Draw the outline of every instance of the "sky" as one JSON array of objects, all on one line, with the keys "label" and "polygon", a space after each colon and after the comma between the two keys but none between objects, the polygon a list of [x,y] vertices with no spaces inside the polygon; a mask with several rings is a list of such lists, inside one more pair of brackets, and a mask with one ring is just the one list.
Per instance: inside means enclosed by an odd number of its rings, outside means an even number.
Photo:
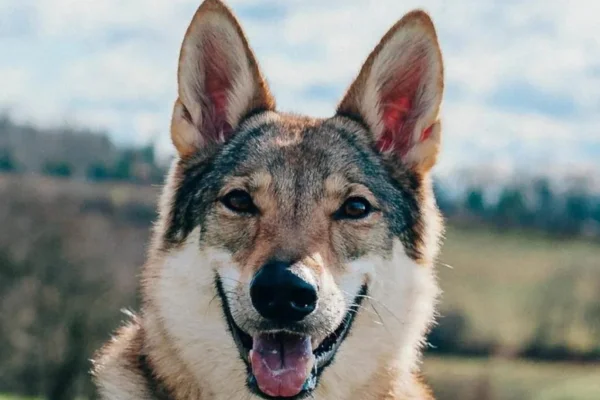
[{"label": "sky", "polygon": [[[379,39],[404,13],[416,7],[429,11],[436,25],[444,57],[446,86],[442,108],[443,148],[437,171],[456,171],[464,168],[503,171],[584,171],[595,174],[600,170],[600,1],[520,0],[420,0],[229,0],[229,4],[240,19],[281,110],[330,117],[338,101]],[[22,120],[42,125],[73,124],[108,131],[117,144],[144,144],[156,139],[163,155],[173,153],[168,134],[171,108],[176,95],[176,65],[181,39],[200,0],[0,0],[0,107]]]}]

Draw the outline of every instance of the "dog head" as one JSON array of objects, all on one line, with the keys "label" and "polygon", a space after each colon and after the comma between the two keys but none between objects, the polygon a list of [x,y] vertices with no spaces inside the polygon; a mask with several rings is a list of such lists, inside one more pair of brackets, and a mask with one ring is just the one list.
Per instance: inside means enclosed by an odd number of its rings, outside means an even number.
[{"label": "dog head", "polygon": [[407,15],[392,28],[372,52],[332,118],[316,119],[279,113],[242,30],[231,12],[218,0],[207,0],[200,6],[184,38],[178,69],[179,97],[174,106],[171,135],[179,155],[172,168],[165,191],[153,254],[146,270],[144,294],[148,313],[161,322],[162,330],[185,367],[215,393],[224,393],[223,398],[246,398],[250,393],[267,398],[299,398],[305,395],[342,398],[363,385],[381,368],[412,368],[426,327],[432,317],[436,287],[431,265],[436,254],[440,223],[428,176],[439,150],[440,126],[437,118],[443,89],[442,62],[435,31],[429,16],[418,10]]}]

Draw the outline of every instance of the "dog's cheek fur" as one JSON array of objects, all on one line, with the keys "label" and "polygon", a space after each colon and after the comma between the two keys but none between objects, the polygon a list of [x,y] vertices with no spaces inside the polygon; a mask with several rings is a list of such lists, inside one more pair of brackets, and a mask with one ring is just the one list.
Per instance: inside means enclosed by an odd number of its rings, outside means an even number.
[{"label": "dog's cheek fur", "polygon": [[[378,399],[382,397],[370,397],[375,386],[392,393],[419,385],[408,385],[381,377],[384,382],[397,384],[399,388],[382,386],[377,379],[382,370],[410,378],[418,363],[422,337],[432,320],[438,290],[433,269],[421,265],[407,256],[403,244],[395,239],[391,258],[369,255],[348,264],[344,272],[335,277],[335,284],[344,295],[346,304],[350,305],[366,278],[369,285],[369,295],[357,316],[351,332],[340,348],[333,363],[324,371],[316,393],[317,398]],[[156,284],[156,309],[176,352],[203,387],[228,399],[236,399],[245,384],[246,370],[230,335],[224,334],[227,330],[219,300],[215,298],[214,275],[217,270],[228,298],[239,312],[245,312],[234,294],[239,288],[240,270],[233,266],[232,258],[227,252],[214,249],[200,250],[198,229],[192,233],[181,247],[164,258]],[[409,398],[419,398],[418,394],[402,393]],[[212,387],[219,382],[229,382],[226,386]],[[354,396],[358,387],[364,394]],[[354,385],[344,385],[339,382],[352,382]]]},{"label": "dog's cheek fur", "polygon": [[210,248],[203,251],[200,247],[200,229],[196,228],[178,249],[170,251],[164,258],[154,282],[153,297],[148,300],[155,309],[156,315],[177,355],[187,367],[196,382],[200,383],[204,391],[214,394],[224,399],[235,399],[245,385],[246,369],[233,342],[231,335],[227,334],[227,327],[219,299],[215,297],[215,270],[222,270],[228,279],[222,280],[229,286],[237,278],[234,271],[230,267],[231,259],[228,253]]},{"label": "dog's cheek fur", "polygon": [[114,340],[110,342],[96,354],[94,361],[93,378],[98,387],[99,396],[103,399],[136,400],[150,399],[145,380],[138,372],[135,358],[139,355],[142,344],[138,337],[139,321],[135,320],[118,330]]},{"label": "dog's cheek fur", "polygon": [[[332,365],[324,371],[315,398],[321,398],[379,400],[387,393],[402,396],[393,398],[422,399],[422,393],[412,393],[400,392],[411,388],[420,390],[420,385],[408,384],[391,379],[390,376],[403,376],[411,380],[418,364],[423,337],[433,320],[435,301],[439,292],[433,268],[424,266],[407,256],[403,244],[395,239],[391,258],[369,255],[348,264],[346,273],[339,277],[337,283],[347,296],[346,301],[352,302],[351,293],[357,293],[365,278],[369,283],[369,297],[365,299],[357,316],[350,334],[340,348]],[[352,382],[352,385],[344,385],[339,382]],[[358,387],[360,395],[355,394]],[[393,383],[399,387],[389,386]]]}]

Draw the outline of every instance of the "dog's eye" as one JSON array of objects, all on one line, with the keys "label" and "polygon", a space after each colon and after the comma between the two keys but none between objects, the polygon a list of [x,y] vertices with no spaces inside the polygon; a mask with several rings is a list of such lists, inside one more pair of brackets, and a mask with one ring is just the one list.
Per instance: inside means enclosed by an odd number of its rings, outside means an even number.
[{"label": "dog's eye", "polygon": [[250,194],[243,190],[235,189],[225,195],[220,201],[228,208],[233,211],[241,213],[255,213],[257,209],[252,200]]},{"label": "dog's eye", "polygon": [[349,197],[344,203],[341,207],[336,213],[337,218],[342,219],[359,219],[363,218],[367,216],[371,213],[372,209],[371,205],[365,198],[359,197]]}]

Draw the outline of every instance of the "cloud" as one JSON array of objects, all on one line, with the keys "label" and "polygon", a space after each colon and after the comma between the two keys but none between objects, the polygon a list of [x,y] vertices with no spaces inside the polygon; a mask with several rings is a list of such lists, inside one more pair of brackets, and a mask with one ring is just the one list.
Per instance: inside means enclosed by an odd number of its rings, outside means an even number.
[{"label": "cloud", "polygon": [[[329,116],[371,49],[391,25],[407,11],[418,6],[430,12],[437,26],[446,66],[446,95],[444,105],[444,147],[441,168],[457,168],[465,165],[498,164],[529,168],[555,165],[590,164],[600,167],[600,44],[596,34],[600,3],[560,0],[498,1],[390,0],[366,1],[356,0],[230,0],[230,4],[240,18],[282,110],[308,113],[318,116]],[[43,123],[70,120],[111,131],[116,141],[141,143],[160,134],[161,146],[171,152],[167,134],[172,103],[176,93],[176,63],[181,39],[199,0],[100,0],[4,0],[0,5],[0,107],[11,107],[19,116]]]}]

